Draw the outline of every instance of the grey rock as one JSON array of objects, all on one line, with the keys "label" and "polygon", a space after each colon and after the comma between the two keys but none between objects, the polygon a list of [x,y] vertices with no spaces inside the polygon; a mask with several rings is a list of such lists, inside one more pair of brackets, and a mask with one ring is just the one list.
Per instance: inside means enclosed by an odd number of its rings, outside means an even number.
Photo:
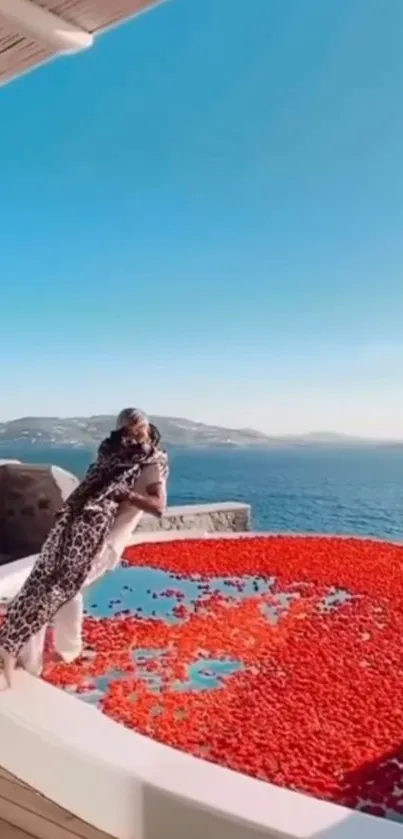
[{"label": "grey rock", "polygon": [[78,478],[58,467],[9,462],[0,465],[0,563],[3,564],[39,552],[54,522],[56,514],[64,501],[78,484]]}]

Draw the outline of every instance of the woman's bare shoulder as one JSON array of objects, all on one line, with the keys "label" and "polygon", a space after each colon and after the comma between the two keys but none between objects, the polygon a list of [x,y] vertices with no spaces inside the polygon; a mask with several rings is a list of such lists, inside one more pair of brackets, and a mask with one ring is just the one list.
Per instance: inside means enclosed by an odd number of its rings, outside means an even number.
[{"label": "woman's bare shoulder", "polygon": [[166,452],[158,450],[150,461],[143,466],[143,475],[150,479],[150,482],[156,482],[168,479],[167,478],[169,469],[168,456]]}]

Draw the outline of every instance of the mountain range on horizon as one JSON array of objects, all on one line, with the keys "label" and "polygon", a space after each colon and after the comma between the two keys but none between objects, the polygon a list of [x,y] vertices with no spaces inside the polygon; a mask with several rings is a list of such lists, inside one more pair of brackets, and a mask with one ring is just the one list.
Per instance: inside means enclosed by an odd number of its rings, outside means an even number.
[{"label": "mountain range on horizon", "polygon": [[[151,416],[150,419],[159,427],[165,444],[175,446],[198,447],[204,446],[249,447],[313,446],[390,445],[403,445],[403,441],[395,440],[378,440],[331,432],[313,432],[297,435],[271,435],[249,428],[233,429],[190,420],[183,418],[163,416]],[[115,419],[114,415],[96,415],[88,417],[23,417],[0,423],[0,446],[23,443],[35,445],[58,446],[91,447],[98,444],[113,428]]]}]

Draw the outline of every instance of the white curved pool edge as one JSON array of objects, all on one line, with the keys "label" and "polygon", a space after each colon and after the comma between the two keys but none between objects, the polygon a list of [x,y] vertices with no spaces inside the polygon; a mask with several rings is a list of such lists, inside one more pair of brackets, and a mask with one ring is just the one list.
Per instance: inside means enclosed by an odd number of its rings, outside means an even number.
[{"label": "white curved pool edge", "polygon": [[[392,839],[403,836],[403,826],[357,813],[249,778],[179,752],[136,734],[115,723],[90,706],[25,673],[19,672],[14,690],[0,692],[0,765],[56,803],[117,839],[207,839],[262,839],[266,837],[337,839]],[[34,556],[13,564],[15,569],[0,568],[0,596],[14,588],[16,581],[22,582],[34,560]]]},{"label": "white curved pool edge", "polygon": [[0,727],[1,761],[4,768],[83,820],[119,839],[204,839],[209,836],[220,839],[253,839],[260,837],[289,837],[294,839],[321,836],[331,839],[358,839],[363,833],[370,839],[403,836],[402,827],[359,814],[248,778],[178,752],[140,736],[113,722],[89,706],[24,673],[19,673],[15,690],[0,694]]}]

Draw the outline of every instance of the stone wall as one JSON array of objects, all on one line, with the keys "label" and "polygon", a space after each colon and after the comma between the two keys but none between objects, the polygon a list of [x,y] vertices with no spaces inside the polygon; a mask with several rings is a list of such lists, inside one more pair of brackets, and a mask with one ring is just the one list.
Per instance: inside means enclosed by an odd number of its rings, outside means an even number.
[{"label": "stone wall", "polygon": [[56,515],[64,501],[79,482],[77,478],[59,467],[11,462],[0,464],[0,562],[2,563],[38,553],[54,523]]},{"label": "stone wall", "polygon": [[136,533],[161,531],[186,530],[213,532],[238,532],[249,531],[251,527],[251,508],[247,504],[232,502],[225,502],[213,504],[189,505],[168,507],[165,514],[161,520],[148,515],[144,515],[136,531]]}]

